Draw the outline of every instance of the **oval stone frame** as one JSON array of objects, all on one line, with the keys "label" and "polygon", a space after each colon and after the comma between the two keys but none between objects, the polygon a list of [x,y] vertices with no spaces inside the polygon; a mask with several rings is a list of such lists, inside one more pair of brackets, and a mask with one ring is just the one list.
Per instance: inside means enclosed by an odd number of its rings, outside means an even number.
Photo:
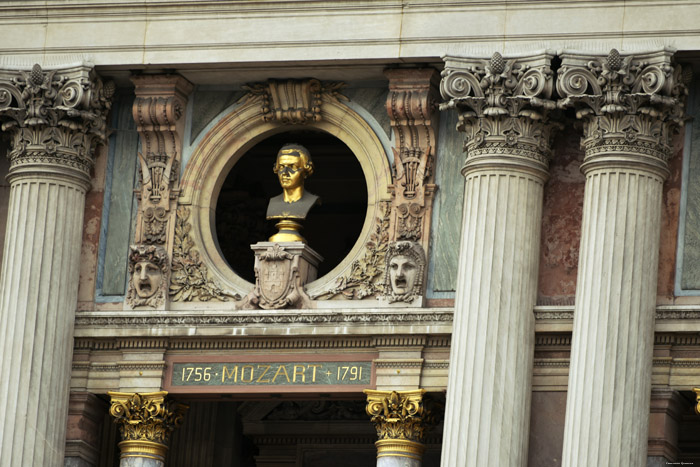
[{"label": "oval stone frame", "polygon": [[238,160],[257,143],[272,135],[295,129],[312,128],[327,132],[344,142],[359,161],[367,183],[367,209],[362,231],[347,256],[327,274],[306,286],[310,295],[314,296],[334,286],[338,279],[349,273],[352,263],[362,257],[377,219],[382,217],[380,202],[390,200],[388,189],[392,182],[389,160],[380,139],[371,127],[358,113],[329,94],[323,93],[320,113],[321,119],[298,125],[283,124],[276,121],[265,121],[260,99],[252,98],[220,119],[201,140],[187,163],[181,182],[180,206],[190,206],[192,228],[190,232],[203,262],[207,266],[212,277],[219,282],[224,289],[245,296],[254,286],[239,276],[230,268],[219,249],[215,229],[215,212],[220,190],[228,173]]}]

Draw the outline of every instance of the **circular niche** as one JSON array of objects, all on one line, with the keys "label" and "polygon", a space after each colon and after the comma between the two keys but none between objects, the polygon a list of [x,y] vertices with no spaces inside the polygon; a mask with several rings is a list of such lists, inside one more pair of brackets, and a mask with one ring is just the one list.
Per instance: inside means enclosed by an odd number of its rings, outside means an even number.
[{"label": "circular niche", "polygon": [[327,132],[313,129],[304,129],[278,133],[259,142],[244,154],[234,165],[223,182],[216,205],[215,218],[215,229],[220,253],[237,275],[249,282],[254,282],[254,255],[249,245],[266,240],[276,232],[275,221],[265,219],[269,199],[280,194],[282,190],[273,168],[277,153],[284,144],[295,143],[305,146],[309,151],[314,164],[314,173],[305,181],[305,189],[321,198],[321,204],[313,207],[303,223],[302,235],[306,238],[308,245],[319,253],[325,260],[319,265],[318,278],[328,273],[346,257],[360,236],[366,216],[368,200],[366,180],[360,163],[345,143]]}]

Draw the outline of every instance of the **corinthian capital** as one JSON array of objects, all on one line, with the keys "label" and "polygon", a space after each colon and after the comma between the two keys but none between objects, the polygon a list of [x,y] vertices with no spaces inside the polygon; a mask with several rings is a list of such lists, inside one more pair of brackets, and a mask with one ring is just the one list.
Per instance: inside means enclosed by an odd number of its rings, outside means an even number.
[{"label": "corinthian capital", "polygon": [[622,55],[615,48],[606,56],[595,56],[571,52],[561,54],[562,64],[558,73],[557,90],[561,97],[557,105],[562,108],[573,107],[576,111],[576,116],[584,122],[584,134],[582,145],[586,150],[586,166],[599,156],[614,153],[634,154],[638,161],[664,171],[670,152],[672,131],[684,118],[684,104],[690,72],[672,64],[673,50],[665,49],[656,52],[632,55]]},{"label": "corinthian capital", "polygon": [[440,89],[441,93],[446,102],[441,105],[441,110],[456,108],[461,112],[457,129],[466,133],[465,148],[468,152],[468,160],[486,154],[502,153],[537,160],[546,167],[550,153],[552,125],[548,124],[548,110],[555,108],[555,103],[550,100],[554,85],[550,64],[554,53],[546,52],[538,55],[509,59],[496,53],[488,60],[446,56]]},{"label": "corinthian capital", "polygon": [[0,70],[0,128],[10,133],[12,146],[9,154],[11,173],[25,169],[36,169],[42,166],[60,166],[74,169],[83,180],[89,181],[89,173],[92,167],[95,146],[106,139],[106,116],[116,87],[111,82],[103,84],[90,66],[84,65],[64,69],[44,70],[36,63],[31,71],[13,70]]},{"label": "corinthian capital", "polygon": [[133,393],[107,392],[111,399],[110,414],[118,425],[122,440],[119,444],[122,457],[144,457],[155,456],[164,460],[171,434],[181,424],[188,406],[171,401],[165,401],[166,391],[151,393]]}]

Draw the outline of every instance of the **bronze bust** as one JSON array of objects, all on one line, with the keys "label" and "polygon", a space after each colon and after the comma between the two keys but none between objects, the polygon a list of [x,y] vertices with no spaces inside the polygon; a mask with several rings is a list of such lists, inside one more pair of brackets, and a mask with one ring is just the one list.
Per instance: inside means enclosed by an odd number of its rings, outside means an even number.
[{"label": "bronze bust", "polygon": [[315,205],[320,203],[320,198],[304,190],[304,180],[313,173],[314,167],[309,151],[303,146],[296,144],[285,144],[278,153],[276,161],[272,170],[277,174],[283,193],[270,199],[268,206],[266,219],[280,219],[276,226],[279,232],[271,237],[268,241],[279,242],[306,241],[299,233],[302,225],[296,221],[305,219],[310,209]]}]

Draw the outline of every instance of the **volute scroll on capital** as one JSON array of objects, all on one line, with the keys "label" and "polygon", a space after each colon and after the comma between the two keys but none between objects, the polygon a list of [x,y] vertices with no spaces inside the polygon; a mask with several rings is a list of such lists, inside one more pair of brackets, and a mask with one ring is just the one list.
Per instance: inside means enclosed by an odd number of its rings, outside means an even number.
[{"label": "volute scroll on capital", "polygon": [[85,64],[68,68],[45,70],[36,63],[30,71],[14,70],[0,70],[0,128],[11,135],[11,149],[8,155],[10,162],[10,174],[27,169],[39,169],[45,171],[47,166],[68,168],[70,174],[79,178],[87,187],[89,183],[95,148],[106,140],[107,134],[106,119],[116,87],[113,82],[103,83],[91,65]]},{"label": "volute scroll on capital", "polygon": [[440,105],[441,110],[456,108],[460,113],[457,129],[466,134],[465,149],[468,153],[466,167],[477,163],[480,158],[488,158],[487,164],[493,163],[493,156],[502,156],[518,165],[546,171],[551,154],[551,143],[554,132],[560,125],[549,121],[549,111],[556,108],[556,103],[551,99],[554,87],[554,78],[550,63],[555,54],[549,50],[541,54],[516,58],[505,58],[497,52],[488,60],[446,56],[440,89],[442,97],[447,101]]},{"label": "volute scroll on capital", "polygon": [[667,162],[672,152],[671,139],[674,132],[685,120],[684,105],[691,74],[689,68],[685,69],[673,63],[673,50],[668,48],[655,52],[632,54],[622,54],[614,48],[609,54],[594,56],[568,51],[561,54],[562,64],[558,72],[557,90],[561,97],[557,105],[561,108],[574,108],[578,119],[583,121],[584,133],[581,143],[586,153],[581,169],[585,171],[599,163],[609,160],[646,167],[665,177],[667,173]]}]

